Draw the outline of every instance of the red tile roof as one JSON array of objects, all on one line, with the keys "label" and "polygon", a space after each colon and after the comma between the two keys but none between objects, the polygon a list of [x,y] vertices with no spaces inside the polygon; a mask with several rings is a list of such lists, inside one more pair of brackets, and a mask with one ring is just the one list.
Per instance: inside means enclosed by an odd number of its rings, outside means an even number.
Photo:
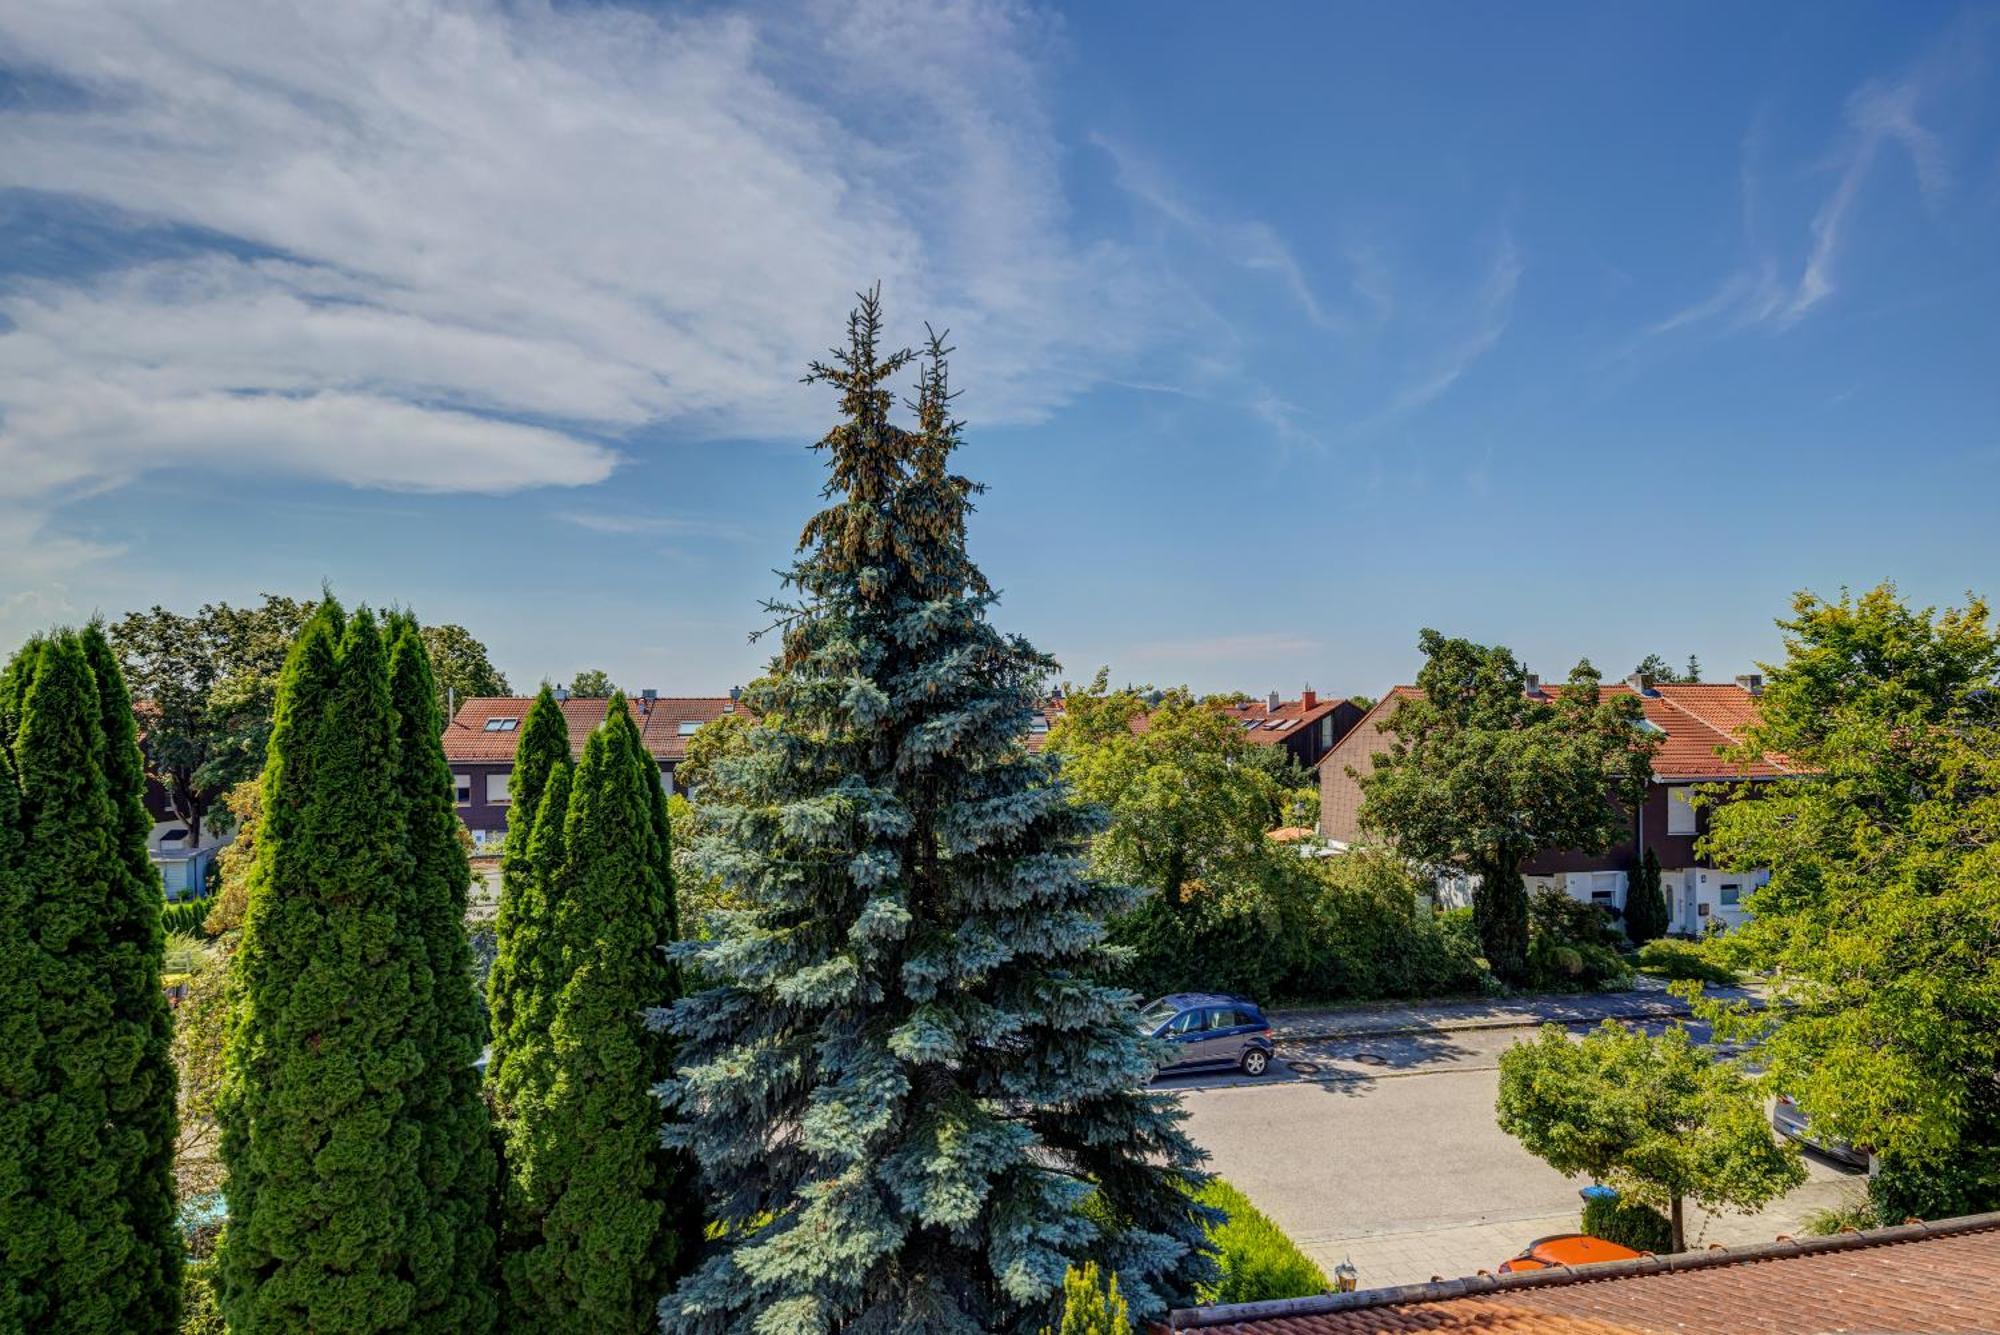
[{"label": "red tile roof", "polygon": [[1479,1335],[1815,1335],[1836,1331],[2000,1335],[2000,1213],[1851,1234],[1509,1275],[1484,1275],[1428,1285],[1175,1312],[1160,1330],[1204,1329],[1220,1335],[1402,1335],[1406,1332]]},{"label": "red tile roof", "polygon": [[1337,709],[1346,697],[1318,697],[1310,706],[1301,698],[1281,701],[1277,709],[1270,709],[1268,699],[1258,698],[1223,707],[1223,712],[1241,723],[1252,741],[1265,745],[1276,745],[1300,733]]},{"label": "red tile roof", "polygon": [[[1645,718],[1664,733],[1652,765],[1656,778],[1681,781],[1733,778],[1772,778],[1795,772],[1784,765],[1780,757],[1767,756],[1746,765],[1718,754],[1739,744],[1745,729],[1757,719],[1757,698],[1740,684],[1658,683],[1640,701]],[[1356,729],[1358,733],[1389,716],[1392,704],[1422,695],[1416,686],[1402,685],[1392,688]],[[1623,682],[1601,685],[1602,698],[1633,694],[1633,689]],[[1544,684],[1540,687],[1541,695],[1553,701],[1562,691],[1560,684]]]},{"label": "red tile roof", "polygon": [[[524,721],[533,697],[472,697],[462,702],[442,738],[446,756],[452,763],[506,763],[512,761],[519,739],[519,724],[511,730],[487,730],[488,720],[511,719]],[[650,754],[660,763],[683,759],[688,738],[680,733],[681,722],[704,723],[745,707],[726,697],[658,698],[648,708],[645,701],[635,698],[627,702]],[[590,732],[604,721],[607,699],[572,699],[561,702],[573,756],[580,757]]]}]

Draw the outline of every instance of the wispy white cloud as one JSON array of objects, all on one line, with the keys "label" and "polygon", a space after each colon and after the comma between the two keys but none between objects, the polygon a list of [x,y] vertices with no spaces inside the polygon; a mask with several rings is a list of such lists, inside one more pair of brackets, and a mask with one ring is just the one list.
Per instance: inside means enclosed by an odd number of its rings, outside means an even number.
[{"label": "wispy white cloud", "polygon": [[742,524],[698,517],[661,515],[597,510],[565,510],[556,516],[565,522],[594,532],[616,536],[664,536],[731,541],[747,541],[752,535]]},{"label": "wispy white cloud", "polygon": [[1117,247],[1073,242],[1038,74],[1051,34],[1011,0],[778,4],[753,14],[440,0],[272,3],[247,19],[225,0],[90,0],[72,5],[0,7],[0,51],[72,96],[0,110],[0,184],[146,229],[222,239],[213,250],[0,290],[0,503],[34,510],[83,488],[183,465],[235,468],[366,487],[494,492],[596,483],[617,467],[637,428],[664,423],[694,434],[766,435],[803,429],[819,402],[796,386],[798,368],[836,333],[854,287],[883,279],[893,319],[951,327],[970,413],[985,421],[1035,421],[1085,388],[1146,337],[1145,292]]},{"label": "wispy white cloud", "polygon": [[1499,343],[1508,326],[1514,302],[1525,267],[1510,233],[1503,232],[1482,276],[1456,320],[1460,327],[1436,358],[1398,392],[1385,409],[1362,425],[1369,428],[1419,409],[1443,396]]}]

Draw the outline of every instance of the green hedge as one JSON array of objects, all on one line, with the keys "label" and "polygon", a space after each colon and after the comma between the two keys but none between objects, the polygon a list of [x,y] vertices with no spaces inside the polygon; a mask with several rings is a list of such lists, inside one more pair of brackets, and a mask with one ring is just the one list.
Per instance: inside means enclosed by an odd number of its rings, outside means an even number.
[{"label": "green hedge", "polygon": [[1216,1285],[1203,1287],[1198,1296],[1206,1303],[1238,1303],[1310,1296],[1328,1292],[1331,1286],[1322,1270],[1238,1190],[1220,1178],[1212,1178],[1196,1199],[1227,1214],[1227,1221],[1209,1234],[1218,1254],[1221,1276]]},{"label": "green hedge", "polygon": [[213,900],[206,898],[165,904],[162,915],[162,925],[166,934],[206,935],[203,924],[213,905]]},{"label": "green hedge", "polygon": [[1704,943],[1661,938],[1647,942],[1637,953],[1637,966],[1642,973],[1672,980],[1694,980],[1717,985],[1735,985],[1739,980],[1736,971],[1714,958],[1714,952]]},{"label": "green hedge", "polygon": [[1671,1222],[1658,1211],[1642,1204],[1625,1202],[1616,1198],[1588,1200],[1582,1212],[1581,1231],[1591,1236],[1638,1251],[1666,1255],[1672,1250]]}]

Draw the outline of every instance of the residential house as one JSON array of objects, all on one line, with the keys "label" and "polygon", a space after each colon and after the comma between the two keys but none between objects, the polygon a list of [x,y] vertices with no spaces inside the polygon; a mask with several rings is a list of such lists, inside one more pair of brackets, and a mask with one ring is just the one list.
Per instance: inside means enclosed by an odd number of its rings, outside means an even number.
[{"label": "residential house", "polygon": [[[1715,923],[1730,927],[1745,919],[1744,900],[1769,877],[1767,871],[1720,868],[1704,862],[1695,849],[1707,829],[1707,811],[1691,803],[1692,792],[1701,784],[1735,780],[1773,781],[1790,772],[1772,756],[1741,763],[1722,754],[1740,743],[1745,729],[1754,721],[1763,679],[1752,674],[1728,683],[1659,683],[1638,675],[1600,688],[1604,695],[1635,694],[1640,700],[1646,728],[1661,738],[1645,800],[1630,815],[1630,834],[1601,855],[1552,850],[1535,855],[1523,868],[1530,888],[1559,888],[1581,900],[1623,908],[1630,876],[1644,848],[1652,850],[1661,867],[1671,932],[1699,934]],[[1388,751],[1393,736],[1381,730],[1403,701],[1420,694],[1414,686],[1395,686],[1321,763],[1321,835],[1338,848],[1360,841],[1362,793],[1358,777],[1371,771],[1373,755]],[[1441,881],[1442,898],[1460,903],[1469,889],[1462,879]],[[1530,692],[1552,699],[1562,688],[1529,677]]]},{"label": "residential house", "polygon": [[[1303,767],[1312,770],[1362,719],[1364,711],[1349,698],[1323,699],[1307,688],[1298,699],[1284,700],[1275,690],[1262,699],[1247,698],[1217,707],[1240,724],[1257,745],[1282,747]],[[1049,727],[1061,717],[1064,705],[1061,694],[1046,700],[1032,723],[1028,743],[1031,750],[1039,750]],[[1137,734],[1146,731],[1147,716],[1142,714],[1132,720],[1131,729]]]},{"label": "residential house", "polygon": [[[470,697],[459,705],[441,740],[453,774],[458,812],[478,845],[505,832],[508,826],[508,787],[515,751],[533,697]],[[649,754],[660,769],[663,783],[671,789],[676,766],[685,758],[688,739],[705,723],[743,710],[737,690],[723,697],[663,697],[649,690],[627,700]],[[607,699],[564,698],[559,701],[568,727],[572,757],[580,758],[589,735],[606,718]]]},{"label": "residential house", "polygon": [[1932,1335],[2000,1335],[2000,1212],[1826,1236],[1784,1237],[1767,1243],[1504,1274],[1490,1273],[1407,1286],[1176,1310],[1148,1328],[1155,1332],[1205,1330],[1217,1335],[1575,1335],[1817,1335],[1830,1331],[1866,1331]]}]

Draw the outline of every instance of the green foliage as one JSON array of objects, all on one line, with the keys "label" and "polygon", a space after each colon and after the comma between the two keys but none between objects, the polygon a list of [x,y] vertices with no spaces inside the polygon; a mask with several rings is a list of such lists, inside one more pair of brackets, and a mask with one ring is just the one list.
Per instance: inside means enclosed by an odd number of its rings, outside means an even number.
[{"label": "green foliage", "polygon": [[435,705],[441,727],[448,722],[451,703],[473,697],[510,695],[511,690],[506,678],[491,663],[486,646],[463,627],[454,623],[422,627],[420,633],[435,686]]},{"label": "green foliage", "polygon": [[1580,1228],[1583,1233],[1641,1252],[1668,1254],[1674,1250],[1672,1225],[1669,1219],[1650,1206],[1615,1198],[1590,1198],[1583,1207]]},{"label": "green foliage", "polygon": [[1737,1069],[1695,1044],[1679,1024],[1657,1037],[1608,1021],[1577,1042],[1559,1025],[1544,1025],[1537,1040],[1518,1044],[1500,1057],[1498,1125],[1561,1173],[1584,1173],[1609,1183],[1636,1204],[1669,1204],[1674,1226],[1673,1251],[1682,1250],[1681,1201],[1689,1197],[1711,1210],[1728,1207],[1751,1212],[1805,1181],[1796,1146],[1774,1140],[1759,1094]]},{"label": "green foliage", "polygon": [[[549,880],[561,859],[562,827],[569,801],[570,743],[565,715],[551,688],[544,683],[525,716],[508,782],[511,834],[501,853],[502,882],[495,922],[495,957],[486,979],[489,1026],[493,1044],[487,1072],[488,1094],[504,1126],[512,1113],[506,1071],[516,1049],[544,1042],[560,964],[548,934]],[[558,787],[560,792],[549,802],[549,789]]]},{"label": "green foliage", "polygon": [[[1096,1262],[1087,1262],[1080,1268],[1071,1268],[1064,1277],[1062,1316],[1055,1335],[1131,1335],[1132,1328],[1127,1305],[1120,1294],[1116,1274],[1100,1276]],[[1043,1335],[1049,1335],[1049,1328],[1043,1327]]]},{"label": "green foliage", "polygon": [[1670,920],[1668,907],[1661,883],[1661,870],[1656,854],[1649,846],[1629,883],[1624,922],[1626,934],[1633,943],[1643,945],[1659,938],[1665,933]]},{"label": "green foliage", "polygon": [[[701,1229],[690,1164],[660,1144],[653,1087],[671,1075],[671,1044],[642,1018],[647,1004],[676,994],[675,970],[660,948],[676,934],[662,787],[622,695],[613,694],[604,725],[591,734],[571,782],[567,765],[553,770],[535,823],[533,859],[548,858],[538,955],[547,967],[512,973],[516,984],[531,980],[543,995],[516,998],[506,1009],[525,1024],[515,1029],[500,1089],[507,1174],[504,1272],[508,1301],[507,1329],[520,1332],[651,1332],[658,1296],[689,1263]],[[567,793],[559,855],[552,829]]]},{"label": "green foliage", "polygon": [[684,756],[675,769],[674,778],[677,786],[688,791],[696,801],[723,799],[727,793],[716,789],[724,781],[722,761],[748,754],[751,720],[740,710],[713,719],[701,725],[687,741]]},{"label": "green foliage", "polygon": [[1864,1231],[1883,1226],[1883,1221],[1870,1200],[1863,1200],[1808,1212],[1801,1220],[1800,1231],[1810,1236],[1829,1236],[1852,1231]]},{"label": "green foliage", "polygon": [[1641,973],[1672,980],[1690,980],[1722,986],[1734,986],[1739,980],[1736,970],[1718,958],[1712,942],[1701,943],[1667,939],[1658,939],[1646,943],[1637,953],[1637,967]]},{"label": "green foliage", "polygon": [[1227,1220],[1211,1230],[1211,1239],[1220,1261],[1220,1277],[1200,1290],[1201,1301],[1216,1303],[1242,1303],[1318,1295],[1332,1289],[1324,1273],[1278,1226],[1252,1204],[1237,1188],[1219,1178],[1211,1178],[1198,1194],[1200,1202],[1225,1214]]},{"label": "green foliage", "polygon": [[570,687],[570,693],[574,698],[585,699],[608,698],[619,690],[607,673],[600,669],[587,669],[576,673]]},{"label": "green foliage", "polygon": [[1981,600],[1949,611],[1910,608],[1887,585],[1830,603],[1802,593],[1784,622],[1786,661],[1768,669],[1759,722],[1745,737],[1745,747],[1787,756],[1796,776],[1714,809],[1703,854],[1718,866],[1767,866],[1771,880],[1750,899],[1751,919],[1728,935],[1732,958],[1772,971],[1775,1003],[1765,1012],[1709,1013],[1726,1036],[1755,1042],[1770,1085],[1810,1109],[1816,1131],[1876,1150],[1883,1168],[1884,1218],[1936,1217],[2000,1207],[2000,871],[2000,635]]},{"label": "green foliage", "polygon": [[1616,950],[1621,938],[1605,911],[1558,890],[1543,889],[1530,899],[1527,987],[1540,992],[1592,991],[1625,986],[1630,980],[1630,969]]},{"label": "green foliage", "polygon": [[1657,653],[1649,653],[1634,669],[1635,673],[1651,677],[1655,682],[1668,684],[1683,683],[1698,683],[1701,679],[1701,666],[1697,657],[1690,654],[1683,669],[1676,669]]},{"label": "green foliage", "polygon": [[[1102,668],[1088,688],[1066,690],[1064,715],[1049,731],[1045,750],[1063,761],[1063,774],[1079,800],[1105,808],[1111,822],[1092,844],[1093,870],[1109,880],[1151,887],[1168,910],[1184,910],[1208,888],[1247,882],[1268,854],[1267,832],[1283,820],[1290,795],[1286,783],[1234,719],[1180,687],[1165,692],[1149,705],[1152,695],[1132,688],[1112,692]],[[1143,717],[1146,727],[1135,733],[1133,723]]]},{"label": "green foliage", "polygon": [[207,935],[205,924],[212,906],[209,900],[201,899],[164,904],[161,915],[163,932],[168,935],[195,934]]},{"label": "green foliage", "polygon": [[220,1252],[223,1303],[233,1335],[485,1330],[491,1326],[490,1286],[483,1283],[486,1210],[478,1197],[488,1162],[477,1145],[468,1069],[474,1055],[463,942],[440,939],[463,907],[468,873],[443,823],[452,801],[422,654],[406,620],[390,621],[391,645],[367,610],[348,615],[328,598],[316,608],[286,663],[278,693],[244,925],[231,972],[236,996],[219,1109],[230,1221]]},{"label": "green foliage", "polygon": [[182,1273],[182,1303],[178,1335],[228,1335],[218,1291],[218,1262],[212,1257],[187,1262]]},{"label": "green foliage", "polygon": [[1526,695],[1526,669],[1505,647],[1487,647],[1424,630],[1419,641],[1427,660],[1417,679],[1423,695],[1403,701],[1380,726],[1393,742],[1361,779],[1363,826],[1387,838],[1401,854],[1425,865],[1457,868],[1480,877],[1474,905],[1485,957],[1498,977],[1515,986],[1529,981],[1527,896],[1519,868],[1530,855],[1547,848],[1602,852],[1626,827],[1615,797],[1631,802],[1642,793],[1658,739],[1638,730],[1641,708],[1631,695],[1599,696],[1599,675],[1587,660],[1579,663],[1553,701]]},{"label": "green foliage", "polygon": [[1220,990],[1272,1001],[1327,1001],[1478,993],[1487,984],[1474,936],[1453,932],[1441,916],[1420,903],[1414,878],[1400,859],[1363,849],[1338,858],[1302,858],[1287,847],[1267,844],[1262,856],[1245,867],[1249,882],[1206,890],[1182,910],[1171,910],[1156,896],[1112,923],[1111,940],[1132,952],[1115,977],[1147,997],[1189,989]]},{"label": "green foliage", "polygon": [[26,645],[0,677],[0,963],[0,1235],[8,1261],[0,1275],[0,1327],[112,1333],[174,1330],[181,1279],[171,1162],[176,1126],[170,1016],[162,988],[161,888],[147,858],[143,772],[127,690],[107,641],[94,624],[81,632],[57,632]]},{"label": "green foliage", "polygon": [[1173,1098],[1146,1087],[1164,1052],[1131,1024],[1130,995],[1104,984],[1103,920],[1137,898],[1084,875],[1084,842],[1098,825],[1058,780],[1054,759],[1021,743],[1054,664],[986,620],[994,596],[963,546],[973,483],[949,471],[960,428],[950,417],[943,344],[933,341],[920,373],[916,430],[892,422],[889,382],[912,358],[878,353],[879,315],[872,295],[852,318],[847,349],[811,376],[840,390],[843,420],[820,442],[828,463],[827,506],[809,521],[787,582],[797,601],[773,607],[784,637],[771,674],[748,688],[748,752],[720,763],[719,797],[704,804],[700,862],[747,906],[715,916],[711,938],[678,949],[709,986],[658,1016],[686,1042],[668,1087],[668,1138],[695,1151],[720,1237],[662,1307],[667,1332],[731,1329],[1031,1331],[1050,1316],[1070,1265],[1091,1258],[1113,1271],[1134,1313],[1153,1316],[1207,1277],[1203,1208],[1185,1192],[1199,1162]]}]

